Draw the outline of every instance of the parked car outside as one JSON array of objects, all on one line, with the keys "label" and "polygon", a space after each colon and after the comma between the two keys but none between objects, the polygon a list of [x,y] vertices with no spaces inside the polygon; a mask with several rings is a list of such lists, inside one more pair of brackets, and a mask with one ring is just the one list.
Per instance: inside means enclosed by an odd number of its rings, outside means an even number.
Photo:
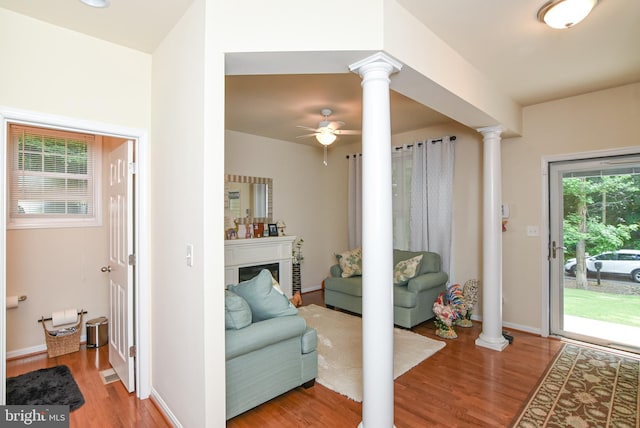
[{"label": "parked car outside", "polygon": [[[630,275],[632,280],[640,283],[640,250],[631,250],[621,249],[621,250],[610,252],[606,252],[586,258],[586,268],[589,273],[597,273],[596,263],[600,263],[600,272],[610,274],[619,274]],[[576,265],[576,259],[571,257],[566,263],[564,267],[565,271],[571,275],[575,275]]]}]

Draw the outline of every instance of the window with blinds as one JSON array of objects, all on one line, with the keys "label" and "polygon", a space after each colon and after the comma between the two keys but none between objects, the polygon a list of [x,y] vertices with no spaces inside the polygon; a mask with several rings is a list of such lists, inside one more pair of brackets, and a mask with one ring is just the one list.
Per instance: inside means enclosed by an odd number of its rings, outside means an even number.
[{"label": "window with blinds", "polygon": [[10,177],[8,193],[9,213],[8,220],[10,228],[35,227],[82,227],[100,225],[99,209],[100,181],[98,174],[101,156],[100,140],[93,135],[60,130],[42,128],[18,124],[9,124],[9,149]]}]

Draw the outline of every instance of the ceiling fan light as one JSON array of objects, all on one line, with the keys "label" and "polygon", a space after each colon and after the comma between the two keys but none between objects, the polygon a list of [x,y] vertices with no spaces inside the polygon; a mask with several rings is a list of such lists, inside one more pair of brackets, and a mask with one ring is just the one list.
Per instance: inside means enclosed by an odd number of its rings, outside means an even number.
[{"label": "ceiling fan light", "polygon": [[538,12],[538,20],[545,23],[549,26],[555,29],[562,29],[569,28],[577,24],[587,17],[599,0],[552,0],[543,5]]},{"label": "ceiling fan light", "polygon": [[110,0],[79,0],[83,3],[89,6],[99,8],[105,8],[109,6],[110,4]]},{"label": "ceiling fan light", "polygon": [[329,145],[333,143],[336,139],[336,135],[333,133],[328,129],[323,129],[321,130],[316,135],[316,137],[317,141],[323,145]]}]

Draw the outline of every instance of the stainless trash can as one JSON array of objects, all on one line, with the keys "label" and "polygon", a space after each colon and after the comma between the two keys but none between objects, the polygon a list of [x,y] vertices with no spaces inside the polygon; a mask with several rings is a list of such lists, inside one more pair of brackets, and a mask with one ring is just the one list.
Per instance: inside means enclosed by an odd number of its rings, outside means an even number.
[{"label": "stainless trash can", "polygon": [[100,317],[98,318],[92,319],[86,322],[86,344],[87,348],[96,348],[108,344],[108,319],[105,317]]}]

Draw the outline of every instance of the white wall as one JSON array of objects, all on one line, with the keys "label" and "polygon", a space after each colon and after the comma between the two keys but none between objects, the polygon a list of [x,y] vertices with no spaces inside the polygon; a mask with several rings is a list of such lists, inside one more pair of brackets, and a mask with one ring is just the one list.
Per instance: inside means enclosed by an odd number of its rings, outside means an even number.
[{"label": "white wall", "polygon": [[319,143],[301,144],[272,139],[233,131],[227,131],[225,141],[225,173],[273,178],[273,212],[274,220],[284,220],[287,226],[286,235],[295,235],[305,240],[302,248],[305,259],[301,265],[303,292],[320,288],[322,282],[329,274],[328,269],[335,261],[334,254],[347,249],[347,168],[346,153],[359,150],[359,144],[355,148],[343,145],[338,141],[329,147],[328,166],[323,166],[323,152]]},{"label": "white wall", "polygon": [[[149,76],[150,70],[150,56],[39,21],[0,8],[0,48],[5,59],[0,70],[0,107],[74,119],[145,129],[149,127],[150,107]],[[88,317],[106,315],[106,290],[99,269],[105,261],[103,247],[93,243],[100,242],[105,231],[98,228],[84,229],[14,230],[7,232],[7,295],[28,294],[28,300],[7,313],[7,351],[14,351],[44,344],[44,336],[36,318],[69,306],[86,307],[89,311]],[[42,269],[33,269],[26,256],[27,252],[41,262]],[[0,172],[0,185],[5,186],[5,170]],[[62,251],[57,242],[64,242],[67,249]]]},{"label": "white wall", "polygon": [[[196,0],[154,53],[152,81],[153,107],[151,162],[151,210],[152,262],[152,393],[175,425],[189,427],[220,426],[224,425],[224,323],[223,319],[224,271],[221,233],[214,235],[209,224],[222,224],[223,176],[223,124],[217,119],[223,116],[222,107],[209,106],[208,98],[215,98],[219,106],[223,104],[222,85],[223,79],[223,55],[216,55],[215,48],[206,46],[205,21],[205,1]],[[186,245],[194,245],[194,267],[186,266]],[[217,64],[217,68],[209,75],[204,70]],[[218,235],[221,243],[213,243]]]},{"label": "white wall", "polygon": [[0,8],[0,47],[3,53],[3,65],[0,69],[0,106],[115,124],[124,127],[148,129],[150,114],[150,87],[149,78],[151,59],[149,55],[90,37]]},{"label": "white wall", "polygon": [[542,200],[541,160],[546,156],[594,151],[633,146],[637,146],[640,153],[640,120],[640,83],[615,88],[531,106],[524,109],[524,137],[504,140],[502,144],[503,200],[511,205],[508,232],[503,233],[503,317],[505,322],[539,331],[541,324],[542,289],[547,287],[547,279],[542,274],[542,265],[547,262],[541,255],[541,237],[526,237],[526,225],[543,225],[543,206],[549,202]]}]

